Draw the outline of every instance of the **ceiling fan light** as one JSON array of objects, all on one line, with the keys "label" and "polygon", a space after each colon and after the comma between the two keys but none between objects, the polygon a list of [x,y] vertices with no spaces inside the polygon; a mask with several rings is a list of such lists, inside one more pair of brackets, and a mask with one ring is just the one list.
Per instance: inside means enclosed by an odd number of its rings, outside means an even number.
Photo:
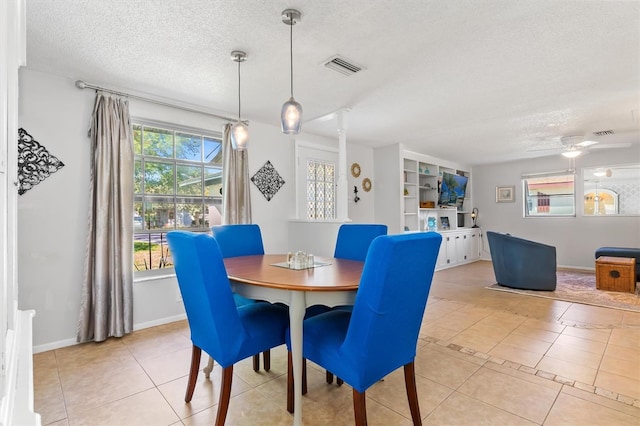
[{"label": "ceiling fan light", "polygon": [[249,134],[248,129],[246,125],[240,121],[238,121],[232,125],[230,134],[232,147],[235,150],[241,151],[246,150],[249,139]]},{"label": "ceiling fan light", "polygon": [[283,104],[281,112],[281,116],[282,132],[286,134],[299,134],[301,129],[302,117],[302,107],[292,96],[288,101]]},{"label": "ceiling fan light", "polygon": [[578,150],[573,149],[568,151],[562,152],[562,155],[567,158],[575,158],[579,156],[582,152]]}]

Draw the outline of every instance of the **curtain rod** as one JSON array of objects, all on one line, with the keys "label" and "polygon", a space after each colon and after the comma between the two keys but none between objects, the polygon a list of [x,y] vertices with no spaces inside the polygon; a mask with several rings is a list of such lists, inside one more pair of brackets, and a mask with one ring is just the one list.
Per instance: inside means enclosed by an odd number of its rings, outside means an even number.
[{"label": "curtain rod", "polygon": [[[77,80],[74,85],[80,89],[92,89],[130,98],[140,100],[146,102],[168,107],[201,114],[207,115],[231,122],[238,121],[235,119],[231,118],[207,112],[178,105],[140,96],[134,95],[124,92],[117,91],[90,84],[87,83],[81,80]],[[248,124],[247,120],[243,120],[244,124]]]}]

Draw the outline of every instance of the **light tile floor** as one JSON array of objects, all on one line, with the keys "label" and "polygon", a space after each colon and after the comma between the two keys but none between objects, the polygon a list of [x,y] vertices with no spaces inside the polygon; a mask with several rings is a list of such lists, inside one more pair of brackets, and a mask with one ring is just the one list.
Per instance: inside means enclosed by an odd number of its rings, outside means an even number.
[{"label": "light tile floor", "polygon": [[[483,289],[495,281],[491,264],[482,261],[436,273],[421,331],[416,362],[417,385],[423,424],[431,425],[640,425],[640,314]],[[42,415],[43,425],[212,425],[215,418],[221,370],[216,366],[210,381],[201,372],[192,403],[184,403],[191,344],[186,320],[134,332],[125,338],[74,346],[34,355],[35,409]],[[293,419],[286,411],[286,350],[282,347],[272,350],[272,371],[254,373],[250,359],[236,365],[227,425],[289,425]],[[353,425],[352,393],[348,386],[326,385],[323,370],[309,363],[309,391],[303,402],[303,420],[306,425]],[[401,368],[367,391],[367,411],[370,425],[411,425]]]}]

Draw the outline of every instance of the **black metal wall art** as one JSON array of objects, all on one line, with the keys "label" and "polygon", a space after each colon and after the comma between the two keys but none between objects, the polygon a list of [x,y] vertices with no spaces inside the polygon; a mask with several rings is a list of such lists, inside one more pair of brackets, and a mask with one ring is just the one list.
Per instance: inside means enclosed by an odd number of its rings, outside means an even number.
[{"label": "black metal wall art", "polygon": [[47,178],[52,174],[64,166],[64,163],[54,156],[49,153],[45,147],[38,142],[22,128],[19,129],[18,150],[18,177],[19,183],[18,194],[22,195],[27,191]]},{"label": "black metal wall art", "polygon": [[251,180],[265,197],[269,201],[278,191],[284,184],[285,182],[272,165],[270,161],[267,161],[251,178]]}]

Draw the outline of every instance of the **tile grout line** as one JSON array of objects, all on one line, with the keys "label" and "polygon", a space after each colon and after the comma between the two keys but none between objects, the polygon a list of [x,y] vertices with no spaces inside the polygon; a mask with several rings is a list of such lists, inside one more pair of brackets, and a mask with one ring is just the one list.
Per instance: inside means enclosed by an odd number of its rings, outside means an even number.
[{"label": "tile grout line", "polygon": [[457,352],[477,357],[486,361],[501,365],[529,374],[533,375],[584,391],[591,393],[638,408],[640,408],[640,399],[636,399],[632,397],[624,395],[599,387],[584,383],[530,367],[514,362],[506,360],[472,349],[431,337],[428,336],[422,339],[429,343],[433,343]]}]

